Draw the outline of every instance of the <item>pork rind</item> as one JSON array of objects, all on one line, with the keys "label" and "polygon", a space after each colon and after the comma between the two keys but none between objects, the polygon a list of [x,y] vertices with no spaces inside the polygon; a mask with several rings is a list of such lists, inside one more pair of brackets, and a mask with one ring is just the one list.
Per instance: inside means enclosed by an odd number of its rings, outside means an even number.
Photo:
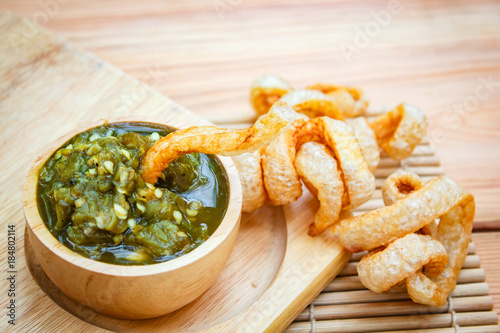
[{"label": "pork rind", "polygon": [[[404,199],[409,194],[419,189],[423,186],[420,177],[416,174],[410,171],[399,169],[390,175],[384,182],[382,186],[382,194],[385,206],[389,206],[399,200]],[[434,220],[425,225],[418,231],[420,234],[432,236],[437,232],[437,222]]]},{"label": "pork rind", "polygon": [[431,180],[418,190],[407,195],[404,199],[397,201],[391,205],[342,221],[336,230],[340,241],[345,248],[352,252],[360,252],[386,245],[399,238],[416,231],[445,214],[459,204],[465,194],[463,189],[454,182],[446,177],[438,177]]},{"label": "pork rind", "polygon": [[388,156],[397,160],[402,160],[410,156],[415,148],[426,134],[427,130],[425,114],[419,108],[407,103],[402,103],[392,110],[376,118],[370,125],[376,135],[379,146],[386,152]]},{"label": "pork rind", "polygon": [[295,201],[302,195],[302,185],[295,169],[294,164],[296,153],[296,127],[304,122],[306,117],[297,113],[296,119],[290,128],[271,142],[265,149],[263,153],[262,162],[263,179],[268,197],[268,202],[273,205],[285,205]]},{"label": "pork rind", "polygon": [[439,242],[427,236],[411,233],[391,243],[385,249],[373,251],[363,257],[360,261],[357,268],[361,282],[370,290],[380,293],[388,290],[405,279],[413,275],[428,263],[432,263],[434,268],[442,272],[446,267],[448,259],[445,247]]},{"label": "pork rind", "polygon": [[425,235],[428,235],[434,238],[437,233],[438,222],[437,220],[433,220],[419,230],[418,233]]},{"label": "pork rind", "polygon": [[337,161],[341,172],[345,188],[344,192],[343,209],[351,209],[357,207],[366,202],[371,198],[375,189],[375,178],[369,169],[359,144],[351,129],[345,122],[325,117],[309,119],[297,132],[297,147],[308,141],[315,141],[326,145],[332,150]]},{"label": "pork rind", "polygon": [[[390,175],[383,185],[383,194],[385,203],[393,205],[377,210],[379,211],[405,203],[401,207],[411,219],[421,219],[423,225],[418,234],[412,232],[410,228],[406,228],[409,234],[392,242],[385,249],[378,247],[361,260],[358,270],[361,281],[370,289],[376,292],[390,291],[397,287],[401,290],[403,280],[411,300],[419,303],[434,306],[441,306],[445,304],[450,293],[454,290],[459,273],[465,261],[470,240],[475,209],[474,199],[472,195],[463,190],[457,185],[444,177],[435,178],[422,187],[421,182],[417,175],[409,172],[400,170]],[[441,255],[435,256],[441,251],[434,251],[434,256],[420,268],[422,251],[418,244],[413,244],[407,249],[401,241],[409,238],[426,237],[441,245],[445,251],[447,261],[440,259]],[[434,196],[448,197],[453,199],[447,202],[440,201],[426,202],[415,199],[419,193],[434,191]],[[394,219],[397,228],[405,229],[405,220]],[[413,208],[423,212],[417,215]],[[368,228],[377,228],[373,225],[364,225]],[[409,249],[417,252],[410,254]],[[441,183],[446,186],[435,186]],[[435,221],[439,217],[439,224]]]},{"label": "pork rind", "polygon": [[266,114],[272,105],[281,98],[296,110],[310,117],[328,116],[337,119],[342,119],[348,117],[355,117],[364,114],[369,103],[362,90],[358,88],[328,84],[317,84],[310,86],[306,89],[294,90],[286,80],[274,75],[266,75],[256,79],[252,85],[250,95],[250,103],[258,115]]},{"label": "pork rind", "polygon": [[277,102],[272,106],[271,110],[251,127],[243,130],[232,130],[219,128],[212,126],[192,127],[185,130],[179,130],[169,134],[155,143],[148,151],[141,161],[141,174],[144,181],[148,183],[155,184],[161,173],[171,162],[181,155],[193,152],[198,152],[208,154],[233,155],[237,155],[249,152],[253,152],[267,145],[273,139],[287,130],[295,118],[293,110],[285,103]]},{"label": "pork rind", "polygon": [[357,117],[355,118],[351,118],[345,119],[346,123],[350,126],[354,133],[360,145],[365,159],[371,172],[375,173],[378,167],[380,160],[380,149],[378,145],[376,137],[373,131],[370,127],[365,117]]},{"label": "pork rind", "polygon": [[341,173],[337,166],[337,163],[330,149],[323,145],[315,142],[307,142],[300,147],[295,160],[295,167],[302,180],[311,193],[317,197],[320,202],[320,208],[316,213],[314,222],[310,226],[309,231],[309,235],[314,236],[320,234],[333,224],[338,221],[342,206],[342,201],[344,190],[344,185],[342,181]]},{"label": "pork rind", "polygon": [[343,120],[344,116],[335,100],[330,96],[316,90],[309,90],[302,89],[289,92],[281,97],[280,101],[285,102],[291,106],[295,111],[304,114],[309,117],[313,118],[316,117],[327,116],[331,118]]},{"label": "pork rind", "polygon": [[284,94],[293,90],[289,83],[280,77],[273,75],[266,75],[256,79],[252,84],[250,96],[250,103],[258,115],[266,114],[274,103],[278,101]]},{"label": "pork rind", "polygon": [[[340,209],[348,210],[363,204],[371,198],[375,188],[375,179],[364,158],[359,144],[350,127],[344,122],[326,117],[310,119],[304,119],[295,115],[296,119],[290,128],[274,140],[262,152],[262,165],[264,189],[268,196],[268,201],[274,205],[283,205],[297,200],[302,193],[301,179],[320,202],[320,210],[316,216],[315,222],[310,230],[310,235],[317,235],[336,222],[339,218]],[[254,172],[254,181],[242,179],[242,182],[259,182],[258,172]],[[298,148],[303,150],[298,161],[295,153]],[[253,194],[245,196],[251,199]],[[307,146],[302,149],[303,144]]]},{"label": "pork rind", "polygon": [[423,272],[420,272],[408,278],[406,283],[409,296],[416,302],[423,304],[434,306],[441,306],[445,304],[447,299],[451,292],[455,289],[458,276],[466,258],[471,237],[475,207],[474,197],[469,193],[465,193],[454,208],[441,217],[437,229],[435,239],[443,244],[446,250],[448,257],[448,264],[445,270],[439,275],[434,267],[426,267]]},{"label": "pork rind", "polygon": [[266,198],[266,194],[262,177],[261,162],[261,148],[253,153],[246,153],[232,157],[234,163],[237,169],[242,187],[243,200],[242,201],[242,211],[248,213],[252,212],[264,205]]},{"label": "pork rind", "polygon": [[382,186],[382,192],[384,203],[387,207],[393,204],[397,201],[405,198],[409,194],[415,191],[420,189],[422,187],[422,183],[418,175],[410,171],[399,169],[390,175],[384,182]]},{"label": "pork rind", "polygon": [[341,86],[329,84],[320,83],[306,87],[307,89],[320,91],[325,94],[331,96],[335,101],[345,118],[360,116],[364,114],[368,106],[369,102],[361,89],[353,87]]},{"label": "pork rind", "polygon": [[[302,188],[299,178],[320,201],[320,208],[310,229],[309,234],[316,235],[322,232],[338,220],[341,209],[350,209],[358,206],[369,200],[375,189],[375,178],[369,170],[358,142],[351,129],[344,122],[325,117],[310,119],[296,119],[291,128],[277,138],[264,150],[262,162],[265,189],[268,195],[268,200],[271,204],[278,205],[287,204],[296,200],[302,195]],[[301,151],[300,157],[295,155],[298,147]]]}]

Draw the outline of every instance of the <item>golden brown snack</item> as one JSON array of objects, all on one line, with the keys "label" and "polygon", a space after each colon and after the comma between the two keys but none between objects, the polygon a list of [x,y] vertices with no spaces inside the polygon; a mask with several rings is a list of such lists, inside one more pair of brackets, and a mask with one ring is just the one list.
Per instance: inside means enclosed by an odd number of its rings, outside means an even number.
[{"label": "golden brown snack", "polygon": [[423,227],[418,231],[421,234],[430,236],[435,239],[435,235],[437,234],[437,229],[438,225],[437,220],[434,220],[432,221]]},{"label": "golden brown snack", "polygon": [[[459,273],[465,261],[471,234],[475,207],[473,196],[460,188],[461,194],[454,203],[450,203],[444,215],[438,216],[440,220],[438,225],[434,219],[419,230],[419,234],[430,235],[420,237],[431,237],[444,246],[448,259],[448,263],[444,269],[441,261],[430,261],[422,269],[406,276],[405,286],[411,299],[418,303],[434,306],[441,306],[445,304],[448,297],[455,287]],[[384,199],[390,194],[389,203],[398,200],[407,200],[411,193],[423,191],[426,185],[420,189],[421,183],[417,175],[400,170],[391,175],[383,185]],[[401,267],[401,262],[408,253],[383,253],[391,263],[391,270],[384,273],[389,277],[385,280],[390,282],[390,276],[397,272],[407,269],[408,265]],[[372,290],[377,291],[376,287],[370,286],[375,282],[371,281],[378,276],[369,270],[379,270],[378,275],[383,275],[386,268],[379,262],[369,262],[374,265],[368,268],[361,268],[360,279],[362,274],[368,275],[361,280]],[[421,206],[422,210],[433,210],[434,206]],[[398,239],[391,244],[384,252],[393,244],[402,239]],[[411,233],[405,237],[416,234]],[[414,255],[411,260],[416,260]],[[382,282],[374,281],[380,284]]]},{"label": "golden brown snack", "polygon": [[406,279],[405,279],[396,284],[386,291],[386,293],[401,293],[406,292]]},{"label": "golden brown snack", "polygon": [[[352,131],[344,122],[325,117],[311,119],[297,119],[291,128],[277,138],[265,149],[262,164],[264,176],[264,182],[270,204],[278,205],[286,204],[296,200],[302,193],[301,185],[297,173],[301,175],[302,180],[310,190],[320,200],[321,206],[314,223],[310,230],[310,235],[316,235],[322,232],[329,226],[335,223],[338,219],[340,209],[349,209],[359,206],[371,198],[375,188],[375,178],[369,170],[358,142]],[[304,157],[294,165],[296,149],[313,140],[327,146],[334,152],[334,157],[327,154],[323,149],[323,154],[310,156],[308,162]],[[330,173],[317,174],[315,164],[309,161],[324,162]],[[311,146],[316,148],[315,153],[321,153],[318,145],[312,145],[302,153],[303,157],[315,150]],[[337,170],[337,160],[339,172],[331,170]],[[335,187],[335,194],[331,193]],[[342,201],[336,203],[337,198]],[[320,188],[322,193],[317,193]],[[329,152],[331,151],[323,146]]]},{"label": "golden brown snack", "polygon": [[258,115],[262,115],[268,112],[273,104],[279,100],[283,95],[293,90],[293,89],[286,80],[274,75],[266,75],[256,79],[252,84],[250,96],[250,103]]},{"label": "golden brown snack", "polygon": [[331,96],[336,101],[339,108],[343,114],[345,118],[352,117],[356,117],[364,114],[368,106],[369,102],[366,98],[363,91],[359,88],[320,83],[314,85],[308,86],[307,89],[316,90],[320,91],[327,95]]},{"label": "golden brown snack", "polygon": [[253,153],[246,153],[232,157],[233,160],[238,172],[242,187],[242,193],[243,197],[242,204],[242,211],[248,213],[252,212],[264,205],[266,198],[266,194],[262,177],[261,162],[261,148]]},{"label": "golden brown snack", "polygon": [[397,239],[414,232],[446,213],[458,204],[464,195],[464,190],[453,181],[445,177],[438,177],[431,180],[418,190],[411,193],[404,198],[396,202],[392,205],[381,208],[350,219],[343,220],[336,229],[340,241],[345,248],[352,252],[360,252],[386,245]]},{"label": "golden brown snack", "polygon": [[451,292],[455,289],[458,276],[467,256],[468,247],[471,237],[472,227],[475,211],[475,205],[473,196],[469,193],[465,193],[453,209],[441,217],[437,230],[436,239],[444,245],[448,256],[448,265],[440,275],[434,266],[426,267],[422,273],[418,273],[407,279],[407,288],[409,296],[416,302],[428,305],[437,306],[441,306],[445,304],[447,299]]},{"label": "golden brown snack", "polygon": [[422,183],[418,175],[410,171],[399,169],[390,175],[384,182],[382,186],[382,193],[385,206],[390,206],[395,202],[399,200],[403,199],[409,194],[415,191],[420,189],[422,187]]},{"label": "golden brown snack", "polygon": [[375,173],[378,167],[380,160],[380,149],[377,143],[376,137],[373,131],[370,127],[365,117],[357,117],[355,118],[351,118],[345,119],[346,123],[350,126],[354,133],[360,145],[365,159],[371,172]]},{"label": "golden brown snack", "polygon": [[251,127],[243,130],[232,130],[219,128],[212,126],[192,127],[185,130],[179,130],[172,133],[157,141],[144,157],[141,162],[141,174],[144,181],[148,183],[155,184],[161,173],[168,165],[180,155],[195,152],[210,154],[231,155],[236,155],[248,152],[253,152],[266,145],[273,139],[288,129],[294,119],[294,112],[286,103],[276,102],[268,113]]},{"label": "golden brown snack", "polygon": [[366,202],[371,198],[375,189],[375,178],[369,169],[358,142],[352,131],[345,122],[325,117],[309,119],[297,132],[297,146],[299,147],[304,143],[310,141],[315,141],[327,145],[334,153],[335,158],[338,162],[345,188],[344,192],[343,209],[350,209],[357,207]]},{"label": "golden brown snack", "polygon": [[298,126],[304,122],[306,117],[297,113],[296,116],[297,118],[289,129],[272,141],[265,149],[263,153],[262,164],[263,177],[269,203],[273,205],[285,205],[295,201],[302,195],[302,185],[295,169],[294,163],[296,152],[296,125]]},{"label": "golden brown snack", "polygon": [[312,194],[316,196],[320,202],[320,208],[316,213],[314,223],[310,224],[309,235],[314,236],[319,234],[338,221],[342,206],[342,201],[344,189],[344,185],[342,181],[341,174],[337,167],[337,163],[330,150],[324,145],[314,142],[307,142],[301,146],[295,159],[295,167],[302,180]]},{"label": "golden brown snack", "polygon": [[314,117],[327,116],[331,118],[343,120],[344,117],[335,100],[330,96],[316,90],[308,90],[303,89],[299,90],[296,90],[289,92],[281,97],[280,101],[285,102],[291,106],[295,111],[304,114],[309,117],[313,118]]},{"label": "golden brown snack", "polygon": [[413,105],[406,103],[402,103],[392,110],[376,118],[370,125],[374,132],[381,148],[386,152],[389,157],[399,160],[403,160],[411,155],[414,149],[420,142],[427,132],[426,117],[422,111]]},{"label": "golden brown snack", "polygon": [[[382,193],[385,206],[391,206],[395,201],[403,199],[409,194],[419,189],[423,186],[420,177],[416,174],[410,171],[399,169],[390,175],[384,182],[382,186]],[[424,235],[428,235],[432,237],[436,234],[437,228],[437,223],[435,219],[421,228],[418,232]]]},{"label": "golden brown snack", "polygon": [[413,275],[425,265],[431,262],[436,270],[444,270],[448,261],[446,251],[443,245],[427,236],[411,233],[401,238],[396,240],[388,245],[386,249],[372,251],[361,259],[357,268],[361,282],[369,289],[378,293],[386,291],[408,277]]},{"label": "golden brown snack", "polygon": [[[384,182],[382,186],[382,193],[385,206],[391,206],[395,201],[403,199],[409,194],[422,187],[422,183],[420,177],[416,174],[410,171],[399,169],[392,173]],[[431,237],[436,234],[437,226],[436,220],[433,220],[419,230],[418,233],[431,236]]]}]

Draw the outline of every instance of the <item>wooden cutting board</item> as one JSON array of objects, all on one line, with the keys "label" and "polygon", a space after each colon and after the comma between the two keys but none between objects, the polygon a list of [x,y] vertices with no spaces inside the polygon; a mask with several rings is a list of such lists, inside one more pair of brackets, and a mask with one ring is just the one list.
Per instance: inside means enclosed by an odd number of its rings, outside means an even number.
[{"label": "wooden cutting board", "polygon": [[[346,264],[350,256],[327,234],[314,238],[307,236],[307,229],[318,207],[316,200],[307,192],[300,200],[284,208],[266,207],[252,214],[244,216],[236,245],[228,263],[213,287],[195,302],[169,315],[152,320],[132,321],[111,319],[89,310],[63,296],[46,277],[33,256],[28,239],[24,239],[24,219],[22,211],[21,191],[28,168],[45,146],[60,136],[72,131],[82,122],[124,116],[142,116],[167,115],[189,118],[194,126],[209,123],[138,81],[90,54],[76,49],[63,39],[23,18],[11,13],[0,13],[0,98],[2,161],[5,168],[0,176],[2,205],[0,209],[2,236],[7,234],[7,225],[16,225],[16,285],[17,323],[15,329],[21,331],[101,331],[98,327],[115,331],[196,331],[204,329],[214,331],[282,331],[306,307]],[[1,289],[7,290],[7,281],[2,278]],[[1,306],[5,309],[8,300],[2,296]],[[3,246],[0,255],[3,261],[7,256]],[[13,328],[1,321],[2,330]],[[159,73],[151,71],[152,83]],[[33,277],[27,272],[30,266]],[[6,267],[6,262],[2,261],[2,268]]]}]

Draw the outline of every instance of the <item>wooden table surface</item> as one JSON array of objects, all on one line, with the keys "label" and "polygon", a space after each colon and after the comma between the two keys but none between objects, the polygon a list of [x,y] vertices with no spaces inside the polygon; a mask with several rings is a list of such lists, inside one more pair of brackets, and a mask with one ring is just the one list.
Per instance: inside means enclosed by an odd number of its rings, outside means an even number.
[{"label": "wooden table surface", "polygon": [[[80,48],[86,49],[197,113],[218,124],[250,121],[254,116],[248,102],[249,87],[254,78],[262,74],[275,73],[287,79],[297,88],[320,81],[361,86],[370,98],[373,109],[390,107],[404,100],[419,105],[428,115],[430,138],[448,176],[470,190],[476,197],[477,210],[473,237],[495,301],[496,311],[500,308],[500,175],[500,1],[341,1],[245,0],[168,1],[164,0],[1,0],[0,9],[14,11],[67,38]],[[117,113],[141,101],[140,93],[123,101],[117,108]]]}]

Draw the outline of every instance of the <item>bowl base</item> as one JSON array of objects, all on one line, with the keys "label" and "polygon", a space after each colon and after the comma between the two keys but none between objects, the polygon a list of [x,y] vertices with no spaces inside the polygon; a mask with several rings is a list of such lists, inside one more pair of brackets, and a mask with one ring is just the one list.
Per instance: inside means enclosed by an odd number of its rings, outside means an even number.
[{"label": "bowl base", "polygon": [[[46,274],[37,259],[29,239],[29,234],[25,230],[25,250],[26,262],[32,276],[40,287],[55,303],[68,312],[86,322],[110,330],[128,330],[136,324],[146,328],[148,321],[157,328],[192,329],[196,331],[211,327],[234,317],[246,309],[267,290],[274,280],[281,266],[285,253],[287,234],[286,223],[282,208],[278,207],[266,206],[251,214],[243,214],[237,240],[229,260],[213,286],[208,291],[195,301],[172,313],[158,318],[132,321],[112,318],[88,308],[71,299],[58,289]],[[199,308],[206,309],[200,313]]]}]

